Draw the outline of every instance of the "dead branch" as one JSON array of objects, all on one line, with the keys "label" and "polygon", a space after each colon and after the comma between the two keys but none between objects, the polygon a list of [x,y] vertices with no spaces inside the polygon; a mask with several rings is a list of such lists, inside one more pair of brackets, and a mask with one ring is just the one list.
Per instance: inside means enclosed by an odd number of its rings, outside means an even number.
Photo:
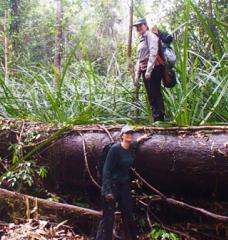
[{"label": "dead branch", "polygon": [[0,188],[0,198],[4,199],[11,199],[15,200],[16,199],[20,200],[24,202],[28,199],[35,202],[36,200],[37,202],[37,204],[45,208],[57,210],[62,210],[74,213],[80,215],[84,215],[94,217],[101,217],[102,213],[98,211],[86,208],[84,208],[68,204],[65,204],[51,201],[23,194],[15,192],[10,191]]},{"label": "dead branch", "polygon": [[167,202],[169,204],[180,208],[192,210],[193,211],[203,215],[214,219],[221,222],[228,222],[228,217],[226,216],[216,214],[206,210],[202,208],[196,207],[189,204],[185,203],[181,201],[175,200],[176,199],[166,197],[165,195],[148,183],[138,172],[133,169],[132,169],[135,175],[148,187],[154,192],[160,196],[162,198],[159,200]]}]

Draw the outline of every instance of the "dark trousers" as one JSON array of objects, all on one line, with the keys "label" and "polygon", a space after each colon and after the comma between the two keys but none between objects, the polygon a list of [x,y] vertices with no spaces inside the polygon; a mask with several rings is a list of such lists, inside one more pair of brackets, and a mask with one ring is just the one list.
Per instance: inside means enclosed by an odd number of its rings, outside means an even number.
[{"label": "dark trousers", "polygon": [[155,121],[164,121],[164,105],[163,98],[161,92],[161,82],[163,74],[163,66],[161,65],[157,65],[159,66],[155,66],[151,74],[151,79],[147,80],[146,78],[145,80],[145,72],[142,73],[144,83],[148,96],[152,112],[153,116]]},{"label": "dark trousers", "polygon": [[132,198],[130,190],[130,183],[126,182],[128,183],[117,184],[113,184],[112,192],[113,192],[115,201],[111,202],[107,202],[104,197],[102,197],[103,205],[103,215],[99,225],[96,240],[112,240],[113,229],[114,219],[114,213],[116,209],[116,203],[118,203],[118,206],[121,213],[123,224],[124,229],[126,237],[125,239],[128,240],[136,240],[136,235],[133,217],[132,213],[133,209]]}]

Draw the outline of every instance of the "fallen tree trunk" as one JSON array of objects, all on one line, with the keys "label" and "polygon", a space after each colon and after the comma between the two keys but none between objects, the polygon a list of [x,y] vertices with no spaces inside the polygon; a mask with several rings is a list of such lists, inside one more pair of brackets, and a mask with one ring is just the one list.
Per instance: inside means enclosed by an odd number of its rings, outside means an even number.
[{"label": "fallen tree trunk", "polygon": [[37,207],[41,206],[44,208],[46,208],[54,210],[60,210],[69,212],[74,213],[78,215],[86,215],[92,217],[101,217],[102,213],[98,211],[86,208],[79,207],[74,205],[60,203],[43,199],[15,192],[10,191],[0,188],[0,199],[11,199],[15,200],[17,199],[25,202],[32,201],[32,202],[37,203],[38,206]]},{"label": "fallen tree trunk", "polygon": [[[186,197],[209,197],[219,199],[228,199],[228,126],[202,126],[200,127],[192,127],[182,128],[178,127],[168,128],[161,128],[149,127],[136,129],[135,137],[146,132],[152,134],[151,138],[141,145],[138,151],[135,166],[136,170],[150,183],[166,194],[174,193],[183,195]],[[88,126],[78,126],[73,128],[66,134],[62,135],[46,146],[39,153],[39,157],[47,164],[51,166],[50,174],[54,177],[53,183],[49,178],[50,185],[56,185],[56,181],[64,186],[77,187],[92,186],[94,185],[88,173],[88,169],[97,182],[97,173],[96,168],[97,162],[101,155],[103,146],[111,141],[110,135],[115,140],[119,140],[120,127],[90,125]],[[8,145],[6,140],[1,138],[8,136],[8,141],[15,142],[15,134],[8,130],[3,130],[0,135],[0,141],[5,143],[0,144],[0,151],[1,155],[6,154]],[[56,131],[56,128],[48,126],[36,127],[33,123],[32,127],[44,132]],[[29,123],[26,123],[25,130],[31,128]],[[85,145],[85,149],[83,149],[83,138]],[[85,151],[86,149],[86,155],[87,165],[85,159]]]}]

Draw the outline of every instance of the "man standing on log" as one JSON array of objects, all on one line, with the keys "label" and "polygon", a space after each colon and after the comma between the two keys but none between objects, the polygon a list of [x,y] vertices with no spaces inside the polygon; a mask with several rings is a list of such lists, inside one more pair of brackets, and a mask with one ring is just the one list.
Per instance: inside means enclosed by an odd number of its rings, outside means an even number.
[{"label": "man standing on log", "polygon": [[140,137],[135,141],[133,139],[133,128],[129,126],[124,126],[121,131],[120,135],[121,139],[121,142],[113,144],[108,153],[104,166],[103,170],[102,185],[102,191],[101,189],[102,198],[103,216],[100,222],[96,238],[96,240],[112,240],[114,217],[115,208],[117,202],[121,214],[126,237],[125,239],[130,240],[136,240],[136,235],[133,217],[132,213],[133,209],[132,198],[131,193],[130,182],[131,184],[130,175],[130,170],[132,165],[134,161],[135,152],[138,146],[138,144],[144,140],[148,139],[148,135],[144,135]]},{"label": "man standing on log", "polygon": [[149,100],[154,120],[155,121],[164,121],[164,105],[163,98],[161,92],[161,82],[163,74],[163,66],[164,62],[161,56],[159,46],[159,37],[153,32],[149,30],[146,19],[143,18],[138,20],[133,26],[135,26],[140,36],[140,41],[137,48],[137,55],[138,59],[136,69],[136,83],[139,84],[139,80],[142,75]]}]

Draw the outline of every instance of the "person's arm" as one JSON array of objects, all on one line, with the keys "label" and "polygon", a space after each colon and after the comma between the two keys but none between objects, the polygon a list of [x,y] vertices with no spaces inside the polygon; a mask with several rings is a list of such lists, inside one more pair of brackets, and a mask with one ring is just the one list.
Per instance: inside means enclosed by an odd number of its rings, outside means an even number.
[{"label": "person's arm", "polygon": [[111,148],[108,153],[107,158],[106,158],[103,170],[103,184],[102,186],[103,194],[107,199],[107,196],[113,195],[111,187],[111,179],[113,170],[116,164],[117,159],[116,154],[117,156],[116,151],[117,149],[115,147],[111,147]]},{"label": "person's arm", "polygon": [[147,134],[144,134],[144,135],[137,138],[136,140],[138,144],[142,142],[151,138],[151,136]]},{"label": "person's arm", "polygon": [[149,50],[149,58],[147,68],[145,75],[146,79],[150,79],[152,70],[153,70],[156,60],[159,48],[159,39],[155,34],[150,31],[148,31],[147,34],[147,42]]}]

